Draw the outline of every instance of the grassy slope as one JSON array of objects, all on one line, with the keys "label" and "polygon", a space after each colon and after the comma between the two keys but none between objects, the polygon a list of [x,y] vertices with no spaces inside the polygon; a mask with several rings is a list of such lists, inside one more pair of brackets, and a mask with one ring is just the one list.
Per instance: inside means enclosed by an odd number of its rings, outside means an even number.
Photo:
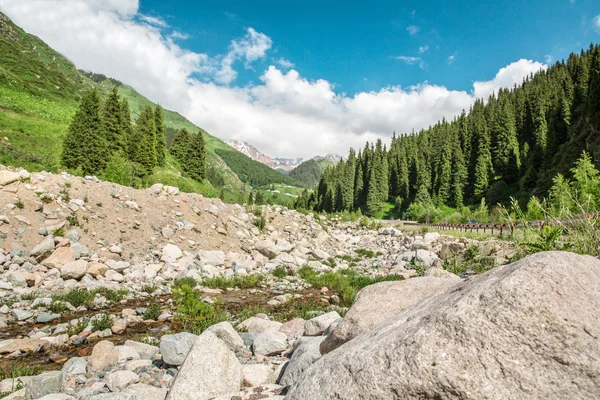
[{"label": "grassy slope", "polygon": [[325,158],[315,159],[313,158],[302,163],[298,166],[288,173],[288,175],[302,182],[309,187],[315,187],[318,183],[320,179],[322,172],[328,167],[335,164],[330,160]]},{"label": "grassy slope", "polygon": [[[21,166],[33,171],[50,168],[57,165],[62,148],[62,140],[68,128],[69,123],[77,108],[80,94],[95,83],[84,74],[77,70],[73,64],[38,38],[25,32],[0,12],[0,136],[9,138],[8,142],[0,140],[0,163]],[[174,129],[186,128],[191,132],[203,132],[207,146],[208,166],[222,175],[232,200],[238,197],[236,191],[244,186],[236,173],[217,155],[215,150],[235,151],[229,146],[193,124],[180,114],[165,109],[165,124]],[[157,169],[150,181],[171,184],[178,182],[187,188],[195,188],[207,195],[214,195],[218,191],[205,183],[201,184],[180,177],[178,164],[172,160],[167,166]],[[153,103],[129,86],[119,86],[119,94],[128,99],[134,119],[144,106]],[[98,85],[105,94],[112,84],[107,80]]]}]

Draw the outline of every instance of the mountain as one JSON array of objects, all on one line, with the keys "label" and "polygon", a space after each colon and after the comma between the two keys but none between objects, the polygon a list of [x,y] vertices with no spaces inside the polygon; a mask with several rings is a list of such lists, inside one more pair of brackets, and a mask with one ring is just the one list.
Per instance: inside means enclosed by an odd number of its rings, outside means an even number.
[{"label": "mountain", "polygon": [[302,182],[309,187],[315,187],[318,183],[321,177],[322,173],[327,167],[335,165],[335,162],[326,156],[327,157],[315,157],[304,162],[289,172],[289,176]]},{"label": "mountain", "polygon": [[[131,87],[103,75],[78,70],[72,62],[35,36],[27,33],[15,24],[5,15],[0,12],[0,96],[0,129],[2,136],[8,138],[0,147],[0,164],[22,166],[31,171],[49,170],[58,171],[62,142],[71,120],[77,109],[81,94],[87,89],[97,87],[104,99],[115,84],[120,95],[128,100],[134,121],[143,107],[156,104]],[[239,198],[238,192],[246,188],[244,184],[251,181],[246,174],[234,172],[232,159],[236,159],[236,167],[242,162],[251,170],[260,170],[263,165],[236,151],[217,138],[211,135],[176,112],[164,110],[164,118],[168,133],[173,135],[176,130],[184,128],[193,133],[202,133],[205,139],[207,154],[207,181],[201,183],[183,177],[177,162],[169,156],[166,166],[157,168],[146,184],[159,182],[179,187],[183,190],[200,192],[208,196],[215,196],[222,192],[229,200]],[[279,174],[262,174],[261,182],[268,184],[280,183],[285,184],[299,183]],[[227,162],[219,155],[218,151],[228,155]],[[232,156],[229,152],[237,153]]]},{"label": "mountain", "polygon": [[224,142],[254,160],[262,163],[274,169],[285,171],[285,172],[290,171],[302,162],[302,158],[291,159],[283,158],[273,158],[264,154],[253,145],[247,142],[235,140],[224,140]]}]

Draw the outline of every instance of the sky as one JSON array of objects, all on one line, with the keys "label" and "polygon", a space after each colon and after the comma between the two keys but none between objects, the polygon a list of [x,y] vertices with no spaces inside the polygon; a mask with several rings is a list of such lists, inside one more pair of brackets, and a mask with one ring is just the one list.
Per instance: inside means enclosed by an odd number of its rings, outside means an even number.
[{"label": "sky", "polygon": [[346,155],[350,147],[358,148],[381,137],[387,143],[393,133],[409,133],[432,125],[442,118],[451,119],[471,106],[476,98],[485,98],[498,89],[520,83],[524,77],[600,41],[600,4],[597,0],[461,1],[446,0],[342,2],[308,0],[286,4],[280,1],[124,0],[0,0],[0,9],[26,31],[36,35],[84,69],[117,78],[167,109],[177,111],[218,138],[248,141],[272,157],[309,157],[331,153]]}]

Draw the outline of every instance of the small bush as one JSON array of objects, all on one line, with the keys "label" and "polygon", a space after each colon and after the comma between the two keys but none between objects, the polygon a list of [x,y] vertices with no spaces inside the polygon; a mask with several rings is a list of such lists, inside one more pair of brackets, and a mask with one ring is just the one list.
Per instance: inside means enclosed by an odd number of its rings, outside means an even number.
[{"label": "small bush", "polygon": [[266,226],[266,221],[265,217],[261,215],[262,216],[258,217],[254,220],[254,224],[258,229],[261,232],[263,232]]},{"label": "small bush", "polygon": [[15,203],[14,202],[15,207],[19,209],[23,209],[24,208],[24,204],[20,198],[19,197]]},{"label": "small bush", "polygon": [[278,278],[281,279],[285,278],[287,276],[294,275],[294,271],[289,268],[284,266],[280,266],[274,269],[272,273],[272,274]]},{"label": "small bush", "polygon": [[113,320],[111,316],[108,314],[102,314],[102,315],[91,320],[92,327],[92,331],[103,331],[111,328],[113,324]]},{"label": "small bush", "polygon": [[177,313],[177,317],[185,330],[198,335],[211,326],[219,322],[227,320],[227,316],[223,311],[219,303],[212,305],[201,300],[201,293],[188,285],[184,285],[173,289],[173,298]]},{"label": "small bush", "polygon": [[124,289],[117,290],[104,288],[100,288],[95,290],[92,292],[93,298],[97,294],[104,296],[107,300],[111,302],[116,303],[120,302],[123,298],[124,296],[128,294],[128,290]]},{"label": "small bush", "polygon": [[7,367],[0,367],[0,381],[6,379],[14,379],[19,377],[28,376],[34,376],[39,374],[43,371],[40,366],[19,365],[15,365],[9,368]]},{"label": "small bush", "polygon": [[358,249],[354,252],[358,255],[367,258],[374,258],[379,256],[383,254],[382,253],[373,251],[368,249]]},{"label": "small bush", "polygon": [[53,301],[48,308],[49,308],[49,311],[53,313],[60,314],[66,311],[67,307],[65,303],[61,301]]},{"label": "small bush", "polygon": [[53,236],[56,237],[64,237],[64,236],[66,233],[66,231],[64,227],[62,227],[57,229],[53,232]]},{"label": "small bush", "polygon": [[157,286],[154,284],[147,284],[141,287],[141,291],[146,293],[150,294],[154,293],[157,289]]},{"label": "small bush", "polygon": [[82,288],[77,288],[63,294],[56,294],[51,297],[55,301],[61,301],[70,303],[73,307],[88,306],[93,304],[94,295],[93,293]]},{"label": "small bush", "polygon": [[210,288],[216,288],[220,289],[233,288],[237,287],[241,289],[256,288],[264,279],[263,275],[254,274],[255,275],[224,277],[205,278],[201,282],[202,285]]},{"label": "small bush", "polygon": [[143,319],[146,320],[158,320],[158,318],[161,314],[162,311],[160,303],[156,302],[151,305],[151,306],[147,308],[143,315]]},{"label": "small bush", "polygon": [[89,326],[90,319],[86,317],[83,317],[78,320],[75,324],[70,323],[67,327],[67,333],[70,337],[74,335],[77,335],[87,328],[88,324]]},{"label": "small bush", "polygon": [[67,222],[69,223],[71,227],[81,226],[80,225],[80,223],[75,213],[74,213],[69,216],[66,217]]},{"label": "small bush", "polygon": [[172,285],[174,289],[176,288],[180,288],[185,285],[189,286],[189,287],[193,288],[197,285],[197,281],[194,278],[190,277],[185,277],[187,278],[179,278],[174,280]]}]

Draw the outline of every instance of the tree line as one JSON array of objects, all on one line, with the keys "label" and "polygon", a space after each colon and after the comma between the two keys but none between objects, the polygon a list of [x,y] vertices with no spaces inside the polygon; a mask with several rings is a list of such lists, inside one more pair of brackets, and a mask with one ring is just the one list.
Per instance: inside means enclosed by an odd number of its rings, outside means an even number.
[{"label": "tree line", "polygon": [[557,174],[572,176],[570,169],[585,150],[597,164],[600,157],[600,45],[590,45],[589,49],[581,52],[527,77],[511,89],[501,89],[489,97],[486,102],[479,98],[470,109],[451,121],[443,120],[431,127],[410,134],[394,135],[389,149],[379,140],[374,144],[369,143],[357,154],[352,148],[347,159],[324,171],[315,193],[306,192],[298,198],[296,207],[328,212],[361,210],[371,215],[377,215],[387,202],[393,204],[398,212],[414,212],[424,204],[439,208],[459,209],[470,205],[507,203],[513,196],[524,205],[532,195],[544,195],[549,191]]},{"label": "tree line", "polygon": [[[118,95],[117,87],[113,87],[106,100],[102,101],[96,88],[90,89],[83,94],[79,107],[73,118],[63,143],[62,163],[66,168],[71,169],[83,175],[101,175],[104,179],[127,185],[133,185],[136,181],[147,177],[153,173],[155,167],[165,165],[167,156],[166,129],[162,108],[158,104],[154,109],[149,105],[143,108],[135,122],[132,122],[128,101]],[[192,135],[185,130],[177,131],[171,150],[173,157],[178,160],[185,172],[194,179],[201,181],[206,177],[206,159],[204,141],[201,133]]]}]

